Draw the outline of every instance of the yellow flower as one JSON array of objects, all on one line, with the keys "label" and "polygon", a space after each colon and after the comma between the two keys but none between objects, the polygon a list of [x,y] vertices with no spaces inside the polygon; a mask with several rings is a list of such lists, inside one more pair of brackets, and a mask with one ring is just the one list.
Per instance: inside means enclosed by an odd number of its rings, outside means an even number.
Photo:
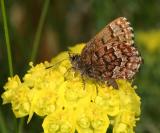
[{"label": "yellow flower", "polygon": [[153,52],[157,50],[159,50],[160,46],[159,48],[160,40],[160,30],[153,30],[146,32],[147,31],[143,32],[141,31],[137,33],[137,41],[141,44],[146,48],[147,48],[148,51]]},{"label": "yellow flower", "polygon": [[29,101],[30,97],[30,90],[27,86],[23,85],[20,85],[22,86],[18,86],[20,87],[16,89],[15,92],[14,97],[13,95],[11,103],[12,105],[12,109],[14,113],[17,118],[20,117],[22,117],[28,115],[30,108],[30,99]]},{"label": "yellow flower", "polygon": [[[134,128],[140,114],[140,100],[139,96],[135,93],[135,87],[132,87],[131,83],[125,80],[117,80],[119,87],[117,90],[112,87],[98,82],[87,77],[85,77],[85,87],[82,80],[80,72],[71,69],[72,66],[69,59],[68,52],[63,52],[59,54],[59,55],[52,59],[51,63],[47,62],[41,63],[34,66],[33,63],[30,63],[31,68],[28,71],[24,76],[22,83],[17,75],[8,79],[8,81],[4,87],[6,91],[2,94],[3,104],[12,103],[12,109],[16,117],[21,117],[29,115],[28,122],[30,121],[34,113],[40,116],[44,116],[44,120],[42,125],[45,133],[73,133],[76,131],[79,133],[105,133],[111,124],[113,128],[113,133],[130,133],[134,132]],[[80,44],[73,47],[69,50],[74,53],[80,53],[85,44]]]},{"label": "yellow flower", "polygon": [[21,83],[21,82],[18,76],[17,75],[11,78],[8,78],[8,81],[4,87],[6,91],[2,94],[3,104],[10,103],[12,104],[12,109],[14,113],[17,118],[20,117],[22,117],[28,115],[29,110],[30,108],[29,95],[30,91],[28,87]]},{"label": "yellow flower", "polygon": [[74,133],[75,131],[75,125],[73,120],[72,119],[72,113],[68,111],[64,110],[56,110],[55,112],[47,116],[44,120],[43,125],[42,124],[45,133]]},{"label": "yellow flower", "polygon": [[90,102],[85,108],[81,108],[79,107],[76,114],[77,114],[76,121],[76,128],[78,132],[79,133],[86,133],[90,132],[99,133],[105,133],[110,123],[108,116],[107,116],[105,111],[98,106],[93,102]]},{"label": "yellow flower", "polygon": [[125,111],[121,111],[121,113],[117,116],[113,125],[113,133],[134,133],[133,126],[134,128],[136,120],[135,116],[135,112],[131,112],[127,110]]},{"label": "yellow flower", "polygon": [[4,87],[5,91],[2,96],[3,102],[3,104],[9,103],[13,100],[12,99],[16,92],[15,92],[17,88],[21,85],[21,82],[18,76],[16,74],[14,77],[10,77],[8,78],[8,82],[6,83]]},{"label": "yellow flower", "polygon": [[117,93],[121,90],[116,90],[111,87],[105,88],[107,87],[101,88],[103,87],[100,87],[98,95],[95,100],[95,103],[101,107],[101,109],[104,109],[107,114],[107,115],[111,116],[115,116],[119,113],[120,109],[120,102],[119,93]]}]

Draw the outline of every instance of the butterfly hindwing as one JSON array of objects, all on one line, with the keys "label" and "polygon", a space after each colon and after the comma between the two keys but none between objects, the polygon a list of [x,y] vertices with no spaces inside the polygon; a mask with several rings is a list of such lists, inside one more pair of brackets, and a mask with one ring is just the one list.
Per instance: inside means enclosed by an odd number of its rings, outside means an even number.
[{"label": "butterfly hindwing", "polygon": [[94,37],[89,41],[82,51],[81,56],[81,63],[84,64],[87,69],[88,75],[95,78],[100,79],[106,79],[106,80],[110,78],[115,79],[121,78],[126,79],[132,79],[135,74],[138,70],[142,61],[141,57],[140,57],[139,53],[132,43],[134,43],[133,38],[133,29],[131,28],[129,23],[126,18],[122,17],[120,17],[110,23],[101,31]]}]

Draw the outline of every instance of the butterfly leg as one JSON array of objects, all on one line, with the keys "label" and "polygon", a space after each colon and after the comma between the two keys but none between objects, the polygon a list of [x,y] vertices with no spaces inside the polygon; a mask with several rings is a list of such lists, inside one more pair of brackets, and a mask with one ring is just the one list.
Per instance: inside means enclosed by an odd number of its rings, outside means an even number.
[{"label": "butterfly leg", "polygon": [[118,89],[118,85],[115,79],[111,79],[107,80],[107,85],[111,86],[116,89]]},{"label": "butterfly leg", "polygon": [[68,79],[67,78],[67,74],[73,69],[73,67],[69,67],[71,68],[68,68],[66,72],[64,74],[64,80]]},{"label": "butterfly leg", "polygon": [[132,87],[134,87],[133,80],[134,82],[135,78],[134,76],[133,79],[129,79],[128,81],[130,82]]},{"label": "butterfly leg", "polygon": [[82,80],[83,86],[83,90],[85,90],[85,87],[86,83],[84,77],[84,73],[81,73]]},{"label": "butterfly leg", "polygon": [[96,88],[96,93],[98,97],[98,86],[99,85],[95,84]]}]

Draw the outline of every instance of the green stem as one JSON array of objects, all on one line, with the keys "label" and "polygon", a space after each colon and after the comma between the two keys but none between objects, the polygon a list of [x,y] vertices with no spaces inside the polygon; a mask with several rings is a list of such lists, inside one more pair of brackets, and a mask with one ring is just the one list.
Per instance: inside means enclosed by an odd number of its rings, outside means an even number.
[{"label": "green stem", "polygon": [[5,38],[7,50],[8,59],[9,69],[10,76],[13,76],[13,71],[12,58],[11,53],[10,40],[8,31],[7,20],[5,9],[4,0],[1,0],[1,8],[3,20],[4,26]]},{"label": "green stem", "polygon": [[[3,19],[4,27],[5,38],[7,50],[8,61],[9,71],[10,76],[13,76],[13,71],[12,58],[11,53],[10,40],[9,35],[7,22],[7,18],[5,10],[5,7],[4,0],[1,0],[1,10]],[[0,116],[1,130],[3,133],[7,133],[7,128],[6,123],[1,110],[0,111]]]},{"label": "green stem", "polygon": [[14,116],[14,133],[18,133],[18,121]]},{"label": "green stem", "polygon": [[1,109],[0,112],[0,124],[1,122],[0,127],[0,131],[3,133],[7,133],[7,129],[5,123],[3,115]]},{"label": "green stem", "polygon": [[19,122],[18,131],[18,133],[23,133],[24,120],[26,119],[22,118],[21,118]]},{"label": "green stem", "polygon": [[39,22],[37,30],[35,36],[33,44],[33,49],[31,55],[31,61],[35,62],[38,49],[39,44],[42,31],[42,29],[44,25],[44,23],[48,9],[50,1],[51,0],[45,0],[45,1],[42,11]]}]

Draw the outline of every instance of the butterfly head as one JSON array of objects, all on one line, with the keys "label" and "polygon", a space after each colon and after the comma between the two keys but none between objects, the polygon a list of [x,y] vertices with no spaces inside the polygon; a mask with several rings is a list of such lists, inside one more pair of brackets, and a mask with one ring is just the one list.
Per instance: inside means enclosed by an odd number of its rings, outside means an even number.
[{"label": "butterfly head", "polygon": [[78,54],[70,53],[69,51],[68,55],[69,53],[69,58],[73,67],[73,68],[78,69],[79,69],[80,61],[80,55]]}]

